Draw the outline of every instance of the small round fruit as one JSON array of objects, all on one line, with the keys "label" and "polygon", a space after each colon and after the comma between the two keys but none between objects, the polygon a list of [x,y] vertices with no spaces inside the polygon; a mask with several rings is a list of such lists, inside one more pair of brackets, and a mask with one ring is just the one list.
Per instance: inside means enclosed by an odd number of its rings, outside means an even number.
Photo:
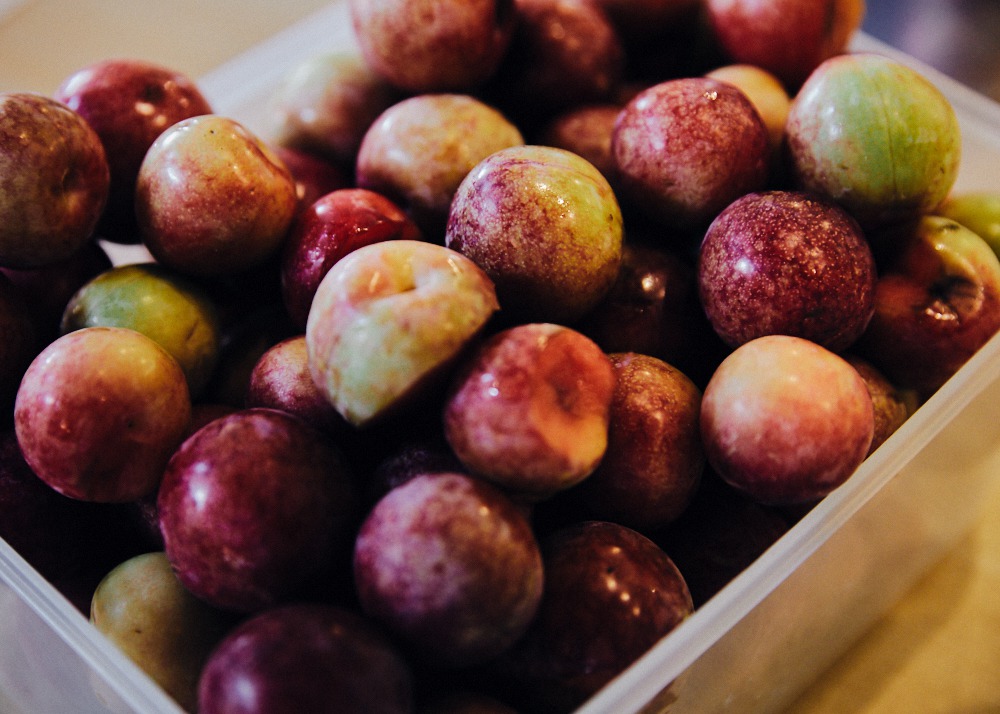
[{"label": "small round fruit", "polygon": [[768,130],[762,118],[745,93],[730,84],[705,77],[691,77],[662,82],[639,93],[623,109],[616,123],[612,140],[612,150],[623,194],[657,221],[687,229],[702,229],[727,205],[744,194],[763,189],[769,174],[771,151]]},{"label": "small round fruit", "polygon": [[198,683],[202,668],[210,653],[230,627],[232,617],[198,599],[179,582],[164,553],[156,551],[132,557],[114,568],[101,580],[93,594],[89,618],[95,627],[121,650],[186,710],[193,711],[197,701]]},{"label": "small round fruit", "polygon": [[483,159],[504,148],[523,145],[524,140],[519,129],[495,108],[470,95],[444,93],[417,95],[394,104],[373,121],[364,136],[358,152],[355,172],[357,185],[385,195],[406,209],[431,242],[441,242],[453,198],[463,178]]},{"label": "small round fruit", "polygon": [[99,137],[82,116],[55,99],[32,93],[0,93],[0,265],[17,268],[40,267],[68,259],[90,240],[108,199],[110,179],[107,157]]},{"label": "small round fruit", "polygon": [[771,335],[752,340],[735,349],[717,368],[703,394],[700,428],[708,462],[726,482],[761,503],[785,506],[813,501],[825,496],[848,479],[866,457],[874,434],[874,410],[871,396],[859,373],[843,358],[807,339],[784,335]]},{"label": "small round fruit", "polygon": [[392,489],[372,509],[359,530],[354,549],[354,573],[357,592],[363,610],[396,633],[425,656],[444,666],[466,666],[487,661],[509,648],[525,632],[535,613],[542,595],[542,562],[535,536],[521,509],[491,484],[459,473],[446,472],[419,475]]},{"label": "small round fruit", "polygon": [[698,263],[698,291],[705,313],[721,338],[732,347],[769,333],[802,336],[839,353],[854,343],[866,328],[875,310],[876,266],[874,257],[860,226],[847,212],[832,202],[806,194],[786,190],[746,194],[722,211],[710,225],[700,247]]},{"label": "small round fruit", "polygon": [[574,153],[557,148],[533,145],[500,150],[482,161],[463,180],[454,197],[447,225],[446,245],[473,260],[494,281],[504,314],[521,321],[573,323],[594,307],[610,291],[620,267],[623,238],[622,213],[611,185],[595,166]]},{"label": "small round fruit", "polygon": [[544,498],[579,483],[595,470],[607,447],[610,409],[616,381],[610,358],[589,338],[571,328],[551,323],[527,323],[494,334],[469,357],[456,374],[444,411],[445,436],[453,451],[468,470],[506,489],[532,499]]},{"label": "small round fruit", "polygon": [[957,176],[961,151],[960,129],[954,109],[941,91],[919,72],[892,59],[872,53],[856,53],[829,58],[812,73],[792,102],[785,130],[793,179],[801,188],[827,197],[844,206],[867,230],[901,222],[932,212],[948,196]]},{"label": "small round fruit", "polygon": [[297,596],[316,581],[329,575],[346,555],[357,517],[357,501],[351,476],[341,455],[321,432],[295,416],[275,409],[255,408],[237,411],[210,422],[186,439],[168,461],[156,501],[166,554],[182,583],[198,597],[220,608],[247,613],[265,609]]},{"label": "small round fruit", "polygon": [[352,611],[324,604],[295,604],[268,610],[246,620],[225,637],[207,661],[199,684],[198,711],[202,714],[273,714],[279,712],[321,714],[406,714],[413,710],[414,682],[410,667],[394,645],[379,628]]},{"label": "small round fruit", "polygon": [[220,328],[215,306],[209,295],[196,284],[163,265],[149,263],[124,265],[111,268],[94,277],[80,288],[66,304],[60,328],[65,333],[85,327],[110,326],[131,328],[148,336],[166,349],[178,362],[187,377],[190,392],[195,399],[199,396],[212,375],[220,350]]},{"label": "small round fruit", "polygon": [[157,261],[191,276],[213,276],[250,270],[259,266],[278,251],[298,208],[297,185],[288,168],[267,144],[235,120],[210,113],[180,121],[163,132],[151,145],[140,167],[136,185],[135,209],[143,243]]},{"label": "small round fruit", "polygon": [[14,416],[18,441],[29,465],[47,483],[61,493],[82,500],[118,502],[134,501],[156,490],[168,460],[182,440],[191,416],[191,403],[186,378],[176,360],[154,340],[132,329],[117,327],[88,327],[63,336],[50,343],[33,361],[24,376],[16,398]]}]

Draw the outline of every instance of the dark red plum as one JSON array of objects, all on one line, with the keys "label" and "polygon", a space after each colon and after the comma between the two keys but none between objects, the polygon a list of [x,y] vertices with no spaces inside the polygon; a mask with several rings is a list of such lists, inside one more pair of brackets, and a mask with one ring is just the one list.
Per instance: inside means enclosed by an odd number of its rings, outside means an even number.
[{"label": "dark red plum", "polygon": [[486,661],[507,649],[522,635],[536,612],[542,593],[542,562],[535,536],[521,511],[501,492],[485,482],[457,473],[437,473],[418,476],[389,491],[372,509],[360,529],[354,550],[354,572],[359,601],[364,611],[396,633],[425,658],[446,667],[467,667]]},{"label": "dark red plum", "polygon": [[203,669],[198,692],[198,711],[202,714],[304,714],[406,714],[413,711],[413,675],[406,661],[380,629],[353,611],[323,604],[294,604],[267,610],[246,620],[227,635],[212,654]]},{"label": "dark red plum", "polygon": [[545,571],[544,597],[538,613],[526,635],[495,664],[495,675],[531,710],[568,712],[593,695],[693,612],[691,596],[683,576],[666,553],[650,539],[629,528],[611,522],[589,521],[566,527],[549,535],[542,543]]},{"label": "dark red plum", "polygon": [[1000,263],[987,242],[960,223],[936,216],[926,216],[894,233],[890,257],[883,258],[875,296],[874,316],[858,342],[857,353],[874,364],[898,388],[915,391],[923,401],[949,378],[1000,329]]},{"label": "dark red plum", "polygon": [[829,201],[798,192],[776,191],[744,195],[722,211],[710,226],[701,245],[698,266],[699,295],[708,318],[721,338],[733,348],[757,337],[772,334],[785,334],[806,338],[839,353],[854,343],[866,328],[875,310],[876,266],[872,251],[859,225],[846,211]]},{"label": "dark red plum", "polygon": [[297,417],[277,410],[257,408],[238,411],[209,423],[186,440],[169,461],[156,503],[166,552],[181,582],[200,598],[220,608],[243,612],[259,611],[301,594],[325,578],[334,567],[341,565],[343,552],[348,550],[358,514],[352,478],[339,454],[321,433]]},{"label": "dark red plum", "polygon": [[79,69],[64,79],[54,96],[82,116],[99,136],[104,147],[110,172],[110,185],[107,205],[96,230],[103,238],[121,243],[137,243],[140,239],[134,208],[135,185],[140,165],[149,147],[163,131],[180,120],[211,112],[211,106],[194,81],[179,71],[139,59],[123,58],[103,60]]},{"label": "dark red plum", "polygon": [[679,253],[656,244],[635,239],[636,233],[629,232],[631,238],[623,246],[621,267],[615,282],[607,296],[576,326],[607,352],[635,352],[659,358],[678,368],[700,386],[704,386],[715,367],[729,350],[717,335],[705,316],[697,291],[696,269],[693,262],[683,259]]},{"label": "dark red plum", "polygon": [[683,513],[692,499],[706,464],[699,429],[700,391],[688,377],[674,367],[654,357],[635,353],[614,353],[610,355],[616,374],[616,384],[611,406],[607,449],[596,470],[579,485],[581,496],[595,517],[623,524],[645,533],[673,521]]}]

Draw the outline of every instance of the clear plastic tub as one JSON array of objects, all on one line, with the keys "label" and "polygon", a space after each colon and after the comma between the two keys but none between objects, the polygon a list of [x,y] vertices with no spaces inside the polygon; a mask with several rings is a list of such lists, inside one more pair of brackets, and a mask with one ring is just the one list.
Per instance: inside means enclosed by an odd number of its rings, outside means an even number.
[{"label": "clear plastic tub", "polygon": [[[949,551],[981,516],[982,495],[997,487],[1000,476],[1000,423],[993,406],[1000,400],[1000,336],[994,338],[863,464],[846,484],[822,501],[752,565],[581,709],[578,714],[776,712],[787,706],[914,584],[942,556]],[[93,713],[178,714],[181,710],[88,623],[87,619],[6,544],[0,540],[0,697],[3,714]],[[316,52],[354,47],[344,2],[338,2],[203,78],[200,84],[219,112],[239,119],[256,132],[265,130],[261,114],[268,92],[295,63]],[[950,98],[963,125],[964,154],[957,190],[1000,189],[1000,107],[925,66],[916,66]],[[917,63],[862,35],[854,47],[885,52],[912,64]]]}]

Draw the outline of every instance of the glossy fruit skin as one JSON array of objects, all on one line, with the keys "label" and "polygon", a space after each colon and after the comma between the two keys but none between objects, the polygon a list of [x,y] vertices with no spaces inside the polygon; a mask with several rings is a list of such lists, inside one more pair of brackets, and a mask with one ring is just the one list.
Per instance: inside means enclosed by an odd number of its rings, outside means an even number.
[{"label": "glossy fruit skin", "polygon": [[212,375],[219,356],[221,337],[219,318],[213,300],[199,285],[173,270],[156,263],[118,265],[99,274],[80,287],[67,303],[61,321],[61,330],[64,334],[83,327],[102,326],[126,327],[142,333],[154,340],[173,356],[184,371],[192,398],[198,398]]},{"label": "glossy fruit skin", "polygon": [[[456,252],[438,244],[412,240],[379,241],[356,249],[332,266],[316,290],[306,328],[309,367],[316,385],[349,423],[364,427],[398,410],[422,393],[434,382],[443,378],[467,345],[478,335],[498,307],[493,284],[475,263]],[[356,359],[360,355],[379,355],[381,359]]]},{"label": "glossy fruit skin", "polygon": [[350,475],[338,452],[320,432],[290,414],[273,409],[255,408],[238,411],[210,422],[188,438],[169,459],[156,504],[166,552],[181,582],[200,598],[220,608],[250,614],[297,596],[330,572],[348,545],[357,517],[357,503]]},{"label": "glossy fruit skin", "polygon": [[731,348],[766,334],[791,334],[811,340],[839,353],[851,346],[866,328],[875,310],[876,262],[863,231],[851,215],[837,205],[819,197],[789,190],[747,194],[733,202],[713,220],[700,246],[698,261],[698,289],[701,303],[716,332]]},{"label": "glossy fruit skin", "polygon": [[351,20],[362,54],[369,66],[395,86],[413,94],[454,91],[468,91],[489,79],[496,70],[508,48],[516,24],[512,0],[353,0],[350,4]]},{"label": "glossy fruit skin", "polygon": [[181,440],[190,418],[191,404],[186,378],[176,360],[152,339],[126,327],[89,327],[64,335],[48,345],[29,366],[17,394],[14,411],[17,438],[26,460],[36,474],[59,492],[76,499],[103,502],[133,501],[154,491],[159,483],[166,463]]},{"label": "glossy fruit skin", "polygon": [[98,584],[91,601],[90,618],[95,627],[122,651],[184,708],[191,711],[196,706],[198,682],[203,666],[211,651],[234,623],[232,616],[214,608],[195,597],[178,581],[164,553],[155,551],[134,556],[114,567]]},{"label": "glossy fruit skin", "polygon": [[25,93],[1,93],[0,98],[0,265],[16,268],[36,268],[68,259],[89,241],[107,202],[110,180],[107,157],[98,135],[82,117],[61,102],[39,94]]},{"label": "glossy fruit skin", "polygon": [[717,368],[703,393],[700,427],[708,464],[729,484],[764,505],[790,505],[818,500],[846,481],[866,457],[874,434],[874,410],[871,397],[858,372],[843,358],[809,340],[789,335],[768,335],[751,340],[735,349]]},{"label": "glossy fruit skin", "polygon": [[989,245],[971,230],[951,220],[937,216],[924,216],[895,235],[892,259],[884,261],[877,289],[875,313],[868,328],[859,341],[857,352],[872,362],[899,388],[913,390],[924,400],[943,385],[1000,327],[1000,263]]},{"label": "glossy fruit skin", "polygon": [[140,239],[134,213],[135,183],[142,160],[154,140],[168,127],[181,120],[211,112],[211,106],[194,81],[182,73],[167,67],[134,58],[116,58],[99,61],[75,71],[60,84],[53,96],[83,117],[99,136],[105,149],[110,172],[110,186],[107,206],[98,225],[98,232],[104,238],[122,243],[137,243]]},{"label": "glossy fruit skin", "polygon": [[802,189],[828,197],[846,208],[866,230],[904,222],[933,211],[947,196],[957,176],[961,152],[961,130],[952,105],[930,81],[911,68],[889,58],[871,53],[855,53],[828,59],[814,71],[793,100],[786,125],[787,142],[792,180]]},{"label": "glossy fruit skin", "polygon": [[470,170],[497,150],[525,144],[521,131],[497,109],[472,95],[457,93],[435,93],[409,97],[389,107],[370,124],[358,150],[355,172],[357,185],[384,195],[401,206],[419,227],[426,240],[437,243],[442,242],[451,204],[458,187]]},{"label": "glossy fruit skin", "polygon": [[675,520],[686,510],[698,487],[706,463],[699,430],[701,392],[686,375],[660,359],[636,353],[616,353],[609,356],[615,368],[616,386],[611,405],[607,449],[598,466],[579,486],[580,494],[596,518],[617,522],[646,534]]},{"label": "glossy fruit skin", "polygon": [[332,265],[356,248],[382,240],[401,239],[416,240],[422,237],[419,228],[398,205],[380,193],[362,188],[342,188],[324,194],[303,209],[292,225],[282,247],[280,262],[282,300],[294,324],[304,330],[314,295],[319,284]]},{"label": "glossy fruit skin", "polygon": [[135,209],[143,242],[156,260],[187,275],[209,277],[235,273],[259,267],[278,251],[298,208],[297,187],[291,173],[269,146],[237,121],[213,113],[182,120],[164,131],[153,143],[144,158],[137,177]]},{"label": "glossy fruit skin", "polygon": [[305,335],[300,334],[285,339],[267,349],[254,366],[250,376],[246,394],[246,406],[279,409],[295,415],[317,428],[334,436],[349,437],[352,431],[336,410],[318,389],[309,372]]},{"label": "glossy fruit skin", "polygon": [[498,332],[479,345],[455,373],[443,414],[445,436],[453,452],[470,472],[528,500],[539,500],[577,484],[589,476],[597,466],[607,447],[609,415],[616,381],[611,360],[593,341],[575,330],[553,323],[526,323]]},{"label": "glossy fruit skin", "polygon": [[587,521],[558,530],[542,541],[545,570],[545,594],[539,612],[527,634],[501,660],[497,667],[506,690],[518,701],[527,701],[529,710],[570,711],[584,702],[693,612],[692,598],[683,577],[666,553],[644,535],[618,524],[604,521]]},{"label": "glossy fruit skin", "polygon": [[358,598],[363,610],[402,638],[424,660],[447,668],[466,667],[485,662],[509,648],[525,632],[535,613],[542,595],[542,559],[533,531],[521,510],[505,495],[487,482],[455,472],[422,473],[389,491],[371,510],[359,530],[355,543],[353,568]]},{"label": "glossy fruit skin", "polygon": [[722,50],[730,60],[760,67],[775,74],[794,93],[820,62],[845,50],[851,38],[861,25],[865,11],[865,0],[706,0],[705,9],[706,20]]},{"label": "glossy fruit skin", "polygon": [[409,665],[382,630],[352,610],[323,604],[292,604],[268,610],[244,621],[221,642],[206,664],[199,685],[198,712],[209,714],[402,714],[413,711],[414,678]]},{"label": "glossy fruit skin", "polygon": [[591,164],[576,154],[552,147],[533,145],[500,150],[487,157],[468,173],[457,190],[449,213],[445,244],[478,264],[495,283],[502,310],[511,320],[573,324],[597,304],[609,291],[620,267],[623,236],[622,212],[613,190],[605,177]]},{"label": "glossy fruit skin", "polygon": [[771,148],[767,127],[748,97],[733,85],[705,77],[688,77],[659,83],[640,92],[622,110],[616,122],[612,140],[612,150],[623,195],[655,221],[688,230],[701,231],[727,205],[746,193],[764,189],[769,176]]}]

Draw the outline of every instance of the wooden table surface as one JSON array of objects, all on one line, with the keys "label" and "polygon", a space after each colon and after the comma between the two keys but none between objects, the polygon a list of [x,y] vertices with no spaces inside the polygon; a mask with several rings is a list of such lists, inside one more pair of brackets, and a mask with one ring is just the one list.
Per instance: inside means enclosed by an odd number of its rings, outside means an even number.
[{"label": "wooden table surface", "polygon": [[[957,547],[866,636],[801,697],[789,714],[983,714],[1000,711],[1000,517],[1000,488],[985,505],[986,515]],[[199,76],[326,4],[323,0],[276,2],[269,0],[131,0],[127,3],[108,0],[0,0],[0,90],[53,91],[63,77],[86,63],[111,56],[142,56]],[[869,0],[869,31],[987,93],[1000,98],[1000,63],[996,58],[998,3],[951,0]]]}]

